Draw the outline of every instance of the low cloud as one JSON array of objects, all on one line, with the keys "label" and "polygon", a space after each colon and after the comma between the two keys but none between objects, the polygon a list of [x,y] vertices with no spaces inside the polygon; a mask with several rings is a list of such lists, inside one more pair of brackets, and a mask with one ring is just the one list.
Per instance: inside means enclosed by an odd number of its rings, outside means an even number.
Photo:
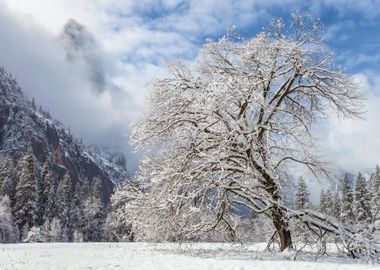
[{"label": "low cloud", "polygon": [[341,119],[336,117],[331,117],[327,125],[323,130],[320,136],[321,140],[321,144],[323,151],[330,161],[338,171],[345,171],[356,174],[360,170],[366,172],[374,169],[375,165],[380,164],[380,123],[379,119],[380,111],[380,95],[379,91],[380,87],[380,75],[373,72],[367,72],[360,74],[355,74],[355,78],[367,92],[367,97],[364,119],[360,120]]},{"label": "low cloud", "polygon": [[[148,94],[151,80],[167,75],[163,64],[167,59],[182,58],[192,61],[196,59],[198,50],[208,36],[217,38],[223,35],[227,26],[234,24],[245,34],[254,35],[270,20],[295,10],[309,11],[317,17],[328,10],[339,17],[339,21],[333,18],[327,27],[326,38],[338,41],[337,45],[345,43],[348,37],[355,39],[347,29],[356,24],[349,15],[359,16],[362,29],[378,17],[380,11],[373,8],[373,0],[360,1],[346,0],[331,1],[327,0],[310,3],[295,0],[245,1],[156,0],[126,1],[110,0],[58,0],[54,1],[36,0],[0,0],[0,64],[13,73],[26,93],[72,129],[73,133],[82,137],[89,143],[120,145],[130,151],[126,136],[130,123],[142,116],[144,108],[144,97]],[[338,170],[356,170],[373,167],[378,161],[380,126],[377,122],[380,98],[376,93],[380,84],[375,78],[380,78],[375,73],[354,70],[363,81],[364,87],[368,89],[367,121],[356,122],[344,121],[332,118],[322,135],[324,152],[327,158],[333,161]],[[356,52],[354,47],[351,51],[338,51],[338,62],[352,69],[372,63],[379,57],[370,57],[366,51]],[[129,161],[135,169],[138,157],[130,157]]]},{"label": "low cloud", "polygon": [[[102,83],[102,91],[98,91],[101,85],[95,85],[96,80],[91,73],[100,69],[94,63],[95,58],[77,57],[77,59],[68,61],[67,56],[67,47],[63,46],[61,39],[43,30],[36,25],[30,25],[26,27],[8,13],[4,12],[5,9],[0,9],[0,35],[2,39],[0,46],[0,64],[13,74],[24,91],[29,98],[35,97],[36,102],[51,112],[53,116],[68,125],[76,135],[83,137],[87,143],[114,144],[119,144],[123,141],[126,146],[128,141],[123,135],[127,134],[128,123],[136,109],[131,99],[113,84]],[[107,74],[102,71],[95,75],[106,79]],[[115,106],[116,101],[120,104]],[[120,96],[124,97],[119,100]]]}]

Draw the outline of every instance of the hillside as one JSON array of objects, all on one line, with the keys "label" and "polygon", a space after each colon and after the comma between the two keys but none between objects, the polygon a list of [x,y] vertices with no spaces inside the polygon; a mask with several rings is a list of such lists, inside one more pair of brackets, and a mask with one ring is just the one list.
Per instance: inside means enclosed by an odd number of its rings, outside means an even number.
[{"label": "hillside", "polygon": [[0,156],[10,158],[14,163],[31,147],[39,168],[42,168],[42,164],[47,160],[57,178],[61,178],[66,171],[69,172],[74,184],[78,181],[80,182],[85,178],[91,179],[94,177],[99,176],[102,180],[104,190],[105,198],[109,197],[114,184],[127,178],[125,159],[121,153],[104,153],[100,150],[91,148],[86,146],[78,139],[73,136],[68,128],[58,121],[52,118],[48,113],[37,107],[37,105],[27,100],[14,78],[3,69],[0,69]]},{"label": "hillside", "polygon": [[11,236],[0,234],[0,242],[19,241],[25,239],[30,231],[42,227],[45,233],[50,232],[50,238],[62,241],[71,241],[77,236],[86,241],[101,240],[103,227],[109,208],[110,197],[116,184],[127,178],[126,164],[124,156],[120,153],[105,153],[100,147],[84,145],[81,140],[72,135],[69,129],[35,104],[34,100],[28,101],[14,78],[3,69],[0,69],[0,197],[4,208],[12,214],[14,227],[9,229]]}]

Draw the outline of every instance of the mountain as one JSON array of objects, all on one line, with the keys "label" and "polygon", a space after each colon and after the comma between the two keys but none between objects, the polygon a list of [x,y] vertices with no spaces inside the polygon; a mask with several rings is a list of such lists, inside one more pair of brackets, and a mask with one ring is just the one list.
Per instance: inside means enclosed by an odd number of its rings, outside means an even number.
[{"label": "mountain", "polygon": [[21,89],[14,78],[2,68],[0,68],[0,158],[8,160],[8,166],[16,168],[18,161],[30,148],[36,162],[36,170],[41,173],[45,162],[50,166],[55,179],[59,182],[67,171],[70,175],[73,186],[83,183],[87,178],[91,184],[93,177],[100,177],[102,186],[102,194],[104,202],[108,202],[111,193],[115,184],[127,178],[125,159],[121,153],[107,153],[98,147],[88,146],[84,145],[81,140],[72,135],[69,129],[57,120],[53,119],[50,115],[35,104],[34,100],[30,101],[25,97]]}]

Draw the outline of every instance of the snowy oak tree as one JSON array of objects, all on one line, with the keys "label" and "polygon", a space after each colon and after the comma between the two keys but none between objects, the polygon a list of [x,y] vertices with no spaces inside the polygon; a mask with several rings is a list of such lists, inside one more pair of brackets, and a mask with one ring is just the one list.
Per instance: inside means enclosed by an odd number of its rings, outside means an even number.
[{"label": "snowy oak tree", "polygon": [[[288,28],[280,19],[274,24],[271,30],[262,32],[252,39],[246,40],[232,33],[216,41],[209,40],[201,50],[195,68],[180,61],[169,62],[168,69],[170,76],[156,81],[148,99],[149,109],[144,119],[135,124],[132,134],[132,141],[136,146],[148,148],[148,156],[143,160],[137,180],[145,186],[130,198],[137,198],[128,204],[130,218],[138,226],[148,226],[159,235],[168,235],[170,239],[195,239],[203,233],[211,231],[234,231],[239,218],[235,211],[239,206],[265,215],[271,220],[280,244],[280,251],[292,247],[292,239],[289,227],[289,217],[304,219],[306,214],[286,207],[283,198],[291,166],[304,166],[317,176],[327,172],[325,165],[315,153],[316,142],[310,130],[315,122],[334,111],[345,117],[355,118],[361,115],[363,93],[350,76],[332,64],[333,54],[329,53],[321,38],[319,23],[308,16],[296,14]],[[309,217],[309,224],[322,224]]]}]

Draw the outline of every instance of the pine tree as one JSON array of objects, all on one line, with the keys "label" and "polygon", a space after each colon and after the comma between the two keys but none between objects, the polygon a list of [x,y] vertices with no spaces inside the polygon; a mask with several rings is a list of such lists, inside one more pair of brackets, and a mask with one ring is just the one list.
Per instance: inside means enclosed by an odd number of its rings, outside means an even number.
[{"label": "pine tree", "polygon": [[295,209],[298,210],[305,209],[309,207],[309,198],[310,194],[307,187],[306,183],[302,177],[300,177],[298,181],[296,194],[295,203]]},{"label": "pine tree", "polygon": [[326,198],[325,191],[322,189],[320,193],[319,204],[319,212],[324,213],[325,213],[326,202]]},{"label": "pine tree", "polygon": [[71,213],[71,204],[72,190],[72,186],[71,179],[68,173],[66,173],[63,178],[59,183],[56,195],[56,202],[58,213],[58,217],[62,224],[62,241],[68,241],[70,237],[71,229],[70,217]]},{"label": "pine tree", "polygon": [[85,231],[86,231],[85,235],[88,241],[101,241],[103,233],[103,225],[105,221],[105,210],[102,198],[102,183],[100,177],[94,177],[92,182],[91,195],[87,201],[85,210],[86,222],[87,225]]},{"label": "pine tree", "polygon": [[333,215],[332,206],[333,204],[332,193],[330,189],[329,188],[326,192],[323,190],[321,191],[319,208],[320,212],[326,215],[332,216]]},{"label": "pine tree", "polygon": [[370,204],[370,211],[372,219],[375,222],[379,220],[380,220],[380,167],[376,165],[376,169],[374,173],[371,177],[371,181],[369,190]]},{"label": "pine tree", "polygon": [[[297,210],[301,210],[309,208],[309,198],[310,194],[307,187],[306,183],[302,177],[301,176],[298,180],[296,193],[295,198],[295,209]],[[304,242],[304,243],[309,241],[308,240],[310,235],[302,222],[296,221],[294,224],[295,239],[299,238],[299,241]]]},{"label": "pine tree", "polygon": [[52,174],[49,168],[49,165],[47,161],[44,164],[42,175],[42,188],[41,201],[43,206],[41,206],[45,209],[48,198],[48,196],[52,183]]},{"label": "pine tree", "polygon": [[36,225],[38,217],[38,211],[37,184],[35,170],[35,163],[33,155],[31,148],[23,157],[20,161],[19,168],[20,166],[20,172],[16,189],[15,199],[14,214],[15,223],[18,227],[20,231],[21,238],[24,238],[29,229]]},{"label": "pine tree", "polygon": [[86,176],[83,180],[79,190],[78,189],[79,193],[81,209],[82,224],[81,231],[83,234],[83,240],[88,242],[91,237],[89,222],[91,217],[90,216],[88,208],[90,204],[91,200],[91,185],[89,180]]},{"label": "pine tree", "polygon": [[341,208],[341,200],[338,192],[336,192],[333,194],[332,203],[333,201],[331,212],[332,212],[332,216],[334,217],[338,220],[340,220]]},{"label": "pine tree", "polygon": [[353,193],[349,177],[346,173],[343,180],[342,191],[342,204],[341,209],[340,218],[343,223],[349,224],[353,222],[354,221],[353,206]]},{"label": "pine tree", "polygon": [[[6,162],[5,158],[1,157],[0,158],[0,187],[1,187],[6,176],[5,172],[6,170]],[[2,195],[0,192],[0,196]],[[1,193],[1,188],[0,191]]]},{"label": "pine tree", "polygon": [[58,218],[54,218],[48,223],[47,224],[47,231],[48,237],[51,242],[55,242],[66,241],[64,233],[65,233],[62,228],[62,225],[59,219]]},{"label": "pine tree", "polygon": [[357,175],[353,196],[353,211],[356,221],[360,223],[364,223],[369,221],[370,219],[370,215],[368,197],[368,192],[366,184],[366,181],[363,175],[359,172],[358,177]]},{"label": "pine tree", "polygon": [[84,226],[84,217],[82,196],[81,192],[82,192],[79,182],[77,182],[73,194],[72,207],[71,216],[71,220],[73,232],[76,232],[76,236],[79,236],[81,232],[82,233]]},{"label": "pine tree", "polygon": [[38,214],[38,219],[37,224],[40,226],[42,226],[44,222],[44,209],[45,207],[43,195],[44,189],[43,184],[44,186],[44,179],[43,181],[44,176],[43,173],[44,175],[45,164],[42,173],[43,174],[38,174],[36,175],[37,185],[37,196]]},{"label": "pine tree", "polygon": [[325,213],[326,214],[330,216],[333,216],[333,195],[331,190],[329,188],[326,192],[326,196],[325,203],[326,203],[325,210],[326,208]]},{"label": "pine tree", "polygon": [[17,179],[12,176],[14,175],[7,175],[3,181],[3,182],[0,188],[0,195],[4,196],[8,196],[10,199],[11,203],[11,205],[13,201],[13,205],[14,204],[15,200],[16,189]]},{"label": "pine tree", "polygon": [[57,217],[57,209],[55,199],[56,201],[56,189],[54,183],[54,181],[52,181],[50,186],[45,186],[44,192],[44,196],[46,196],[46,199],[44,217],[45,221],[50,221],[55,217]]},{"label": "pine tree", "polygon": [[46,161],[43,168],[42,179],[42,183],[41,206],[43,213],[43,220],[46,221],[46,220],[50,221],[55,215],[54,210],[55,204],[54,199],[55,195],[54,186],[54,181],[52,171],[50,170],[48,162]]},{"label": "pine tree", "polygon": [[0,243],[5,243],[18,241],[18,239],[15,239],[15,229],[13,225],[12,218],[10,202],[10,200],[8,196],[0,196]]},{"label": "pine tree", "polygon": [[81,198],[82,202],[83,202],[91,196],[91,185],[89,180],[86,176],[86,179],[85,177],[81,186]]},{"label": "pine tree", "polygon": [[16,186],[17,180],[15,176],[14,175],[14,166],[12,161],[8,159],[4,158],[1,160],[0,175],[0,196],[8,196],[11,202],[11,205],[14,205],[14,199],[16,191]]}]

